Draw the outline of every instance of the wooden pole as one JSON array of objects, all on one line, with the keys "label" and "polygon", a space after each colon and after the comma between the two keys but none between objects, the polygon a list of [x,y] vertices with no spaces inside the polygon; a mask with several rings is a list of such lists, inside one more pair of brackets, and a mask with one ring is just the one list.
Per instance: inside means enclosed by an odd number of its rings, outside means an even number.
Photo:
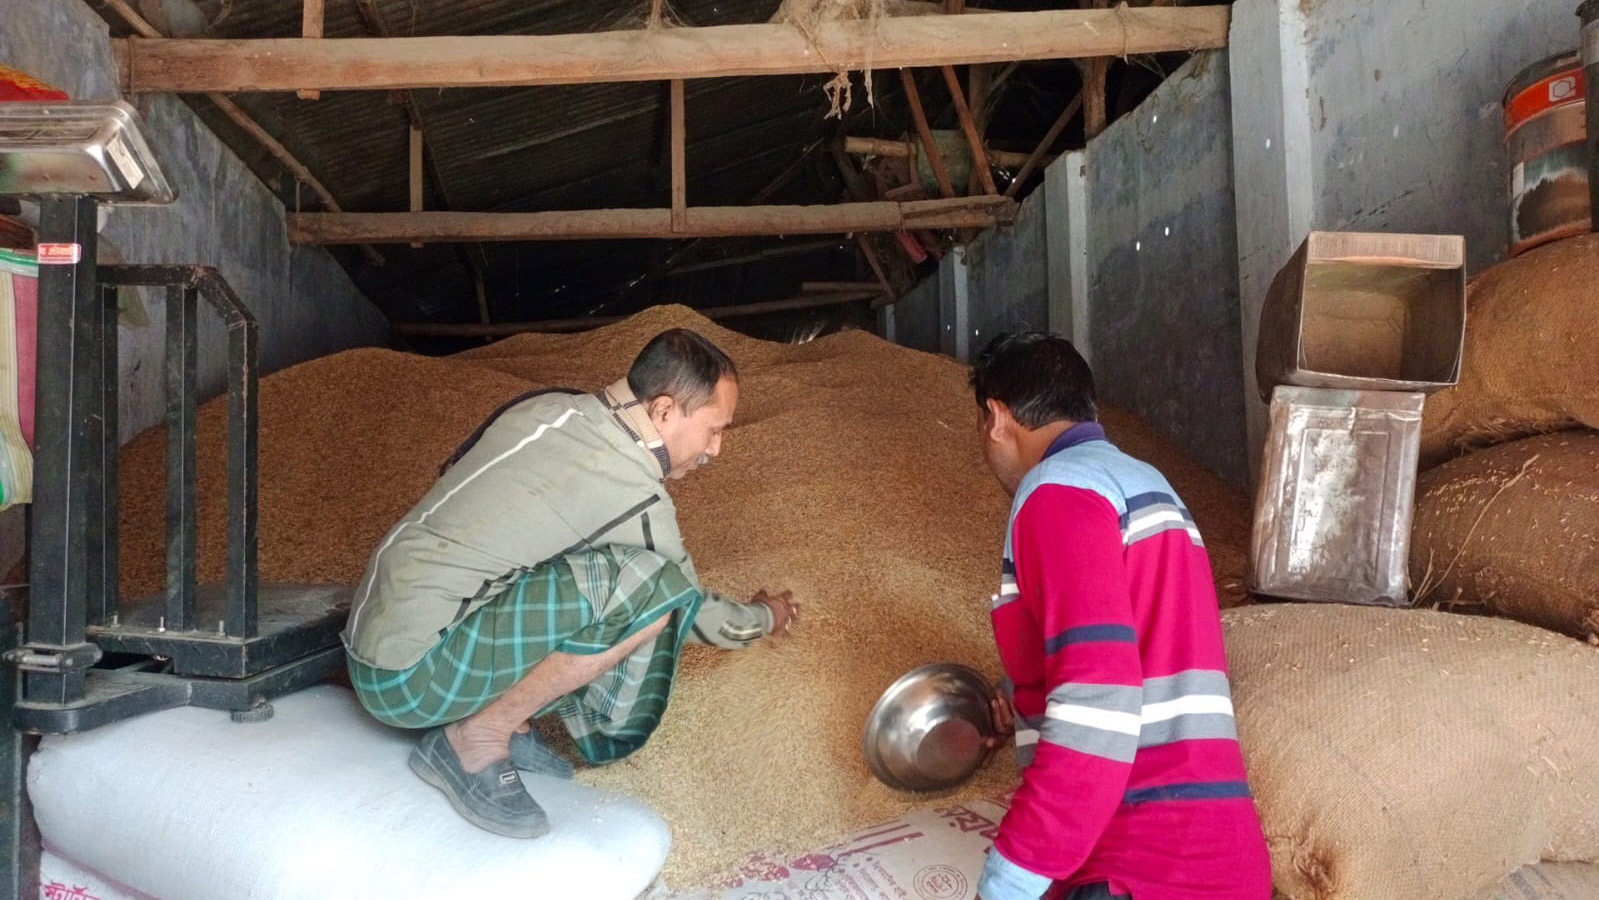
[{"label": "wooden pole", "polygon": [[[303,37],[309,39],[319,39],[323,37],[324,31],[324,0],[303,0],[302,33]],[[320,91],[315,89],[298,89],[297,96],[301,99],[315,100],[320,98]]]},{"label": "wooden pole", "polygon": [[984,137],[986,146],[986,131],[990,116],[990,107],[989,100],[993,67],[988,65],[975,65],[968,68],[968,83],[967,98],[979,135]]},{"label": "wooden pole", "polygon": [[126,42],[124,87],[131,92],[279,91],[301,89],[346,90],[566,84],[834,72],[840,69],[883,69],[1044,59],[1118,56],[1226,46],[1230,14],[1227,6],[1054,10],[824,22],[808,32],[777,23],[626,30],[554,35],[500,35],[330,39],[293,38],[242,40],[162,39]]},{"label": "wooden pole", "polygon": [[[408,129],[409,141],[409,207],[411,212],[422,212],[424,207],[423,186],[423,137],[421,129],[414,124]],[[411,247],[420,248],[422,244],[412,242]]]},{"label": "wooden pole", "polygon": [[[909,107],[925,152],[938,184],[942,197],[953,198],[955,194],[948,170],[934,140],[912,72],[908,69],[901,69],[900,74]],[[913,171],[913,178],[917,177]]]},{"label": "wooden pole", "polygon": [[[1090,141],[1102,133],[1107,124],[1106,105],[1106,88],[1109,60],[1103,57],[1077,60],[1083,80],[1083,92],[1085,96],[1085,141]],[[1108,6],[1109,0],[1089,0],[1096,11]]]},{"label": "wooden pole", "polygon": [[[626,316],[593,316],[519,322],[497,323],[488,325],[469,323],[392,323],[391,330],[397,335],[427,337],[487,337],[529,332],[567,332],[580,331],[622,321]],[[879,295],[875,290],[811,296],[730,306],[703,308],[695,311],[708,318],[715,320],[840,305],[868,299]]]},{"label": "wooden pole", "polygon": [[1015,220],[1015,201],[1001,197],[960,198],[903,202],[883,201],[806,206],[688,207],[685,230],[673,230],[670,209],[608,209],[522,213],[473,213],[434,211],[415,213],[302,213],[289,215],[289,240],[296,243],[322,244],[481,241],[588,240],[634,238],[715,237],[749,235],[819,234],[916,229],[979,228]]},{"label": "wooden pole", "polygon": [[[857,155],[915,159],[916,155],[916,143],[889,139],[865,137],[846,137],[844,147],[847,153]],[[990,162],[997,166],[1011,168],[1023,166],[1031,156],[1026,153],[990,149],[985,142],[985,152]]]},{"label": "wooden pole", "polygon": [[1106,84],[1109,61],[1103,58],[1079,60],[1079,65],[1083,79],[1083,95],[1085,99],[1085,140],[1091,140],[1103,132],[1107,124],[1106,101]]},{"label": "wooden pole", "polygon": [[945,81],[952,97],[957,115],[970,147],[973,165],[984,192],[989,195],[997,195],[998,191],[991,174],[988,159],[957,75],[952,66],[943,66],[943,72]]},{"label": "wooden pole", "polygon": [[1051,126],[1032,153],[1026,160],[1020,171],[1003,194],[1008,197],[1013,197],[1020,189],[1024,183],[1043,161],[1047,150],[1083,106],[1085,92],[1080,90]]},{"label": "wooden pole", "polygon": [[491,318],[485,280],[481,271],[474,269],[473,275],[474,291],[477,302],[481,324],[490,324]]},{"label": "wooden pole", "polygon": [[674,79],[670,83],[671,195],[672,225],[674,231],[685,231],[687,227],[686,174],[685,145],[686,141],[684,83],[681,79]]}]

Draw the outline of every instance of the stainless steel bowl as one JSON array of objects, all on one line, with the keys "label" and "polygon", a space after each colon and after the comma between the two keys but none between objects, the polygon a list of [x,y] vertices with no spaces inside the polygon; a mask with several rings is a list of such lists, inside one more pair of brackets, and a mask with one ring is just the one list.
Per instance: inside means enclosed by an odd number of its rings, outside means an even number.
[{"label": "stainless steel bowl", "polygon": [[892,788],[915,791],[929,791],[950,788],[967,779],[980,766],[985,754],[984,741],[994,732],[989,701],[995,696],[992,688],[979,672],[963,665],[940,663],[919,667],[899,678],[881,696],[867,718],[864,737],[865,756],[873,775]]}]

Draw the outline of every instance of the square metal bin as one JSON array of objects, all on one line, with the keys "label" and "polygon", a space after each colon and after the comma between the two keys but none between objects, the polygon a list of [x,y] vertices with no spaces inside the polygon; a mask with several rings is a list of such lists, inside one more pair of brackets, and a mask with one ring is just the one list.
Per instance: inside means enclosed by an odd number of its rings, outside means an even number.
[{"label": "square metal bin", "polygon": [[1269,428],[1253,522],[1251,589],[1257,593],[1286,598],[1397,606],[1408,604],[1407,568],[1424,394],[1417,392],[1366,392],[1285,386],[1273,390]]},{"label": "square metal bin", "polygon": [[1256,373],[1263,400],[1276,384],[1367,391],[1434,391],[1455,384],[1459,376],[1465,324],[1465,240],[1459,236],[1312,232],[1273,282],[1264,305],[1258,334]]}]

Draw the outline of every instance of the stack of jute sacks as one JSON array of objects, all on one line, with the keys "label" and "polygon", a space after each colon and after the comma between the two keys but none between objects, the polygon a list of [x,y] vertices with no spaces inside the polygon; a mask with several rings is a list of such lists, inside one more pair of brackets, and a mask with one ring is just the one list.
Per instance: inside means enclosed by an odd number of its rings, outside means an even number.
[{"label": "stack of jute sacks", "polygon": [[[1581,237],[1543,248],[1496,267],[1469,286],[1459,383],[1427,396],[1421,417],[1402,399],[1344,392],[1276,398],[1255,521],[1253,585],[1258,592],[1326,603],[1264,603],[1224,613],[1241,735],[1272,854],[1275,888],[1291,900],[1463,900],[1507,895],[1494,886],[1521,866],[1544,860],[1599,860],[1599,711],[1588,699],[1599,675],[1599,650],[1592,646],[1599,564],[1599,434],[1572,429],[1480,448],[1524,435],[1599,423],[1599,367],[1593,362],[1599,327],[1599,237]],[[1438,381],[1456,381],[1440,355],[1460,334],[1441,333],[1445,300],[1413,279],[1442,280],[1444,268],[1417,266],[1408,280],[1399,254],[1362,252],[1356,241],[1312,237],[1277,285],[1262,322],[1261,375],[1281,375],[1281,363],[1332,360],[1354,375],[1426,376],[1414,359],[1431,359]],[[1287,355],[1266,345],[1281,335],[1283,299],[1315,305],[1295,279],[1327,289],[1330,335],[1308,335]],[[1338,555],[1307,553],[1319,540],[1339,547]],[[1362,409],[1337,415],[1337,400]],[[1405,300],[1384,306],[1377,292]],[[1334,264],[1318,277],[1316,260]]]}]

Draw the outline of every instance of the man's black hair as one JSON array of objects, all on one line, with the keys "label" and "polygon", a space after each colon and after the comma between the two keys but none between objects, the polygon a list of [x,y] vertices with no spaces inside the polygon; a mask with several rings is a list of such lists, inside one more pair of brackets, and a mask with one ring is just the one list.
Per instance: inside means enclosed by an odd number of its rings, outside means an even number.
[{"label": "man's black hair", "polygon": [[648,342],[635,359],[627,375],[629,387],[638,399],[646,402],[662,395],[671,396],[690,413],[709,402],[721,378],[738,379],[732,360],[709,340],[694,331],[675,327],[662,332]]},{"label": "man's black hair", "polygon": [[1097,420],[1093,375],[1088,364],[1068,339],[1043,332],[1034,331],[1015,334],[1001,334],[992,339],[971,365],[970,380],[978,406],[986,411],[986,400],[993,399],[1006,403],[1017,422],[1032,430],[1057,421],[1083,422]]}]

